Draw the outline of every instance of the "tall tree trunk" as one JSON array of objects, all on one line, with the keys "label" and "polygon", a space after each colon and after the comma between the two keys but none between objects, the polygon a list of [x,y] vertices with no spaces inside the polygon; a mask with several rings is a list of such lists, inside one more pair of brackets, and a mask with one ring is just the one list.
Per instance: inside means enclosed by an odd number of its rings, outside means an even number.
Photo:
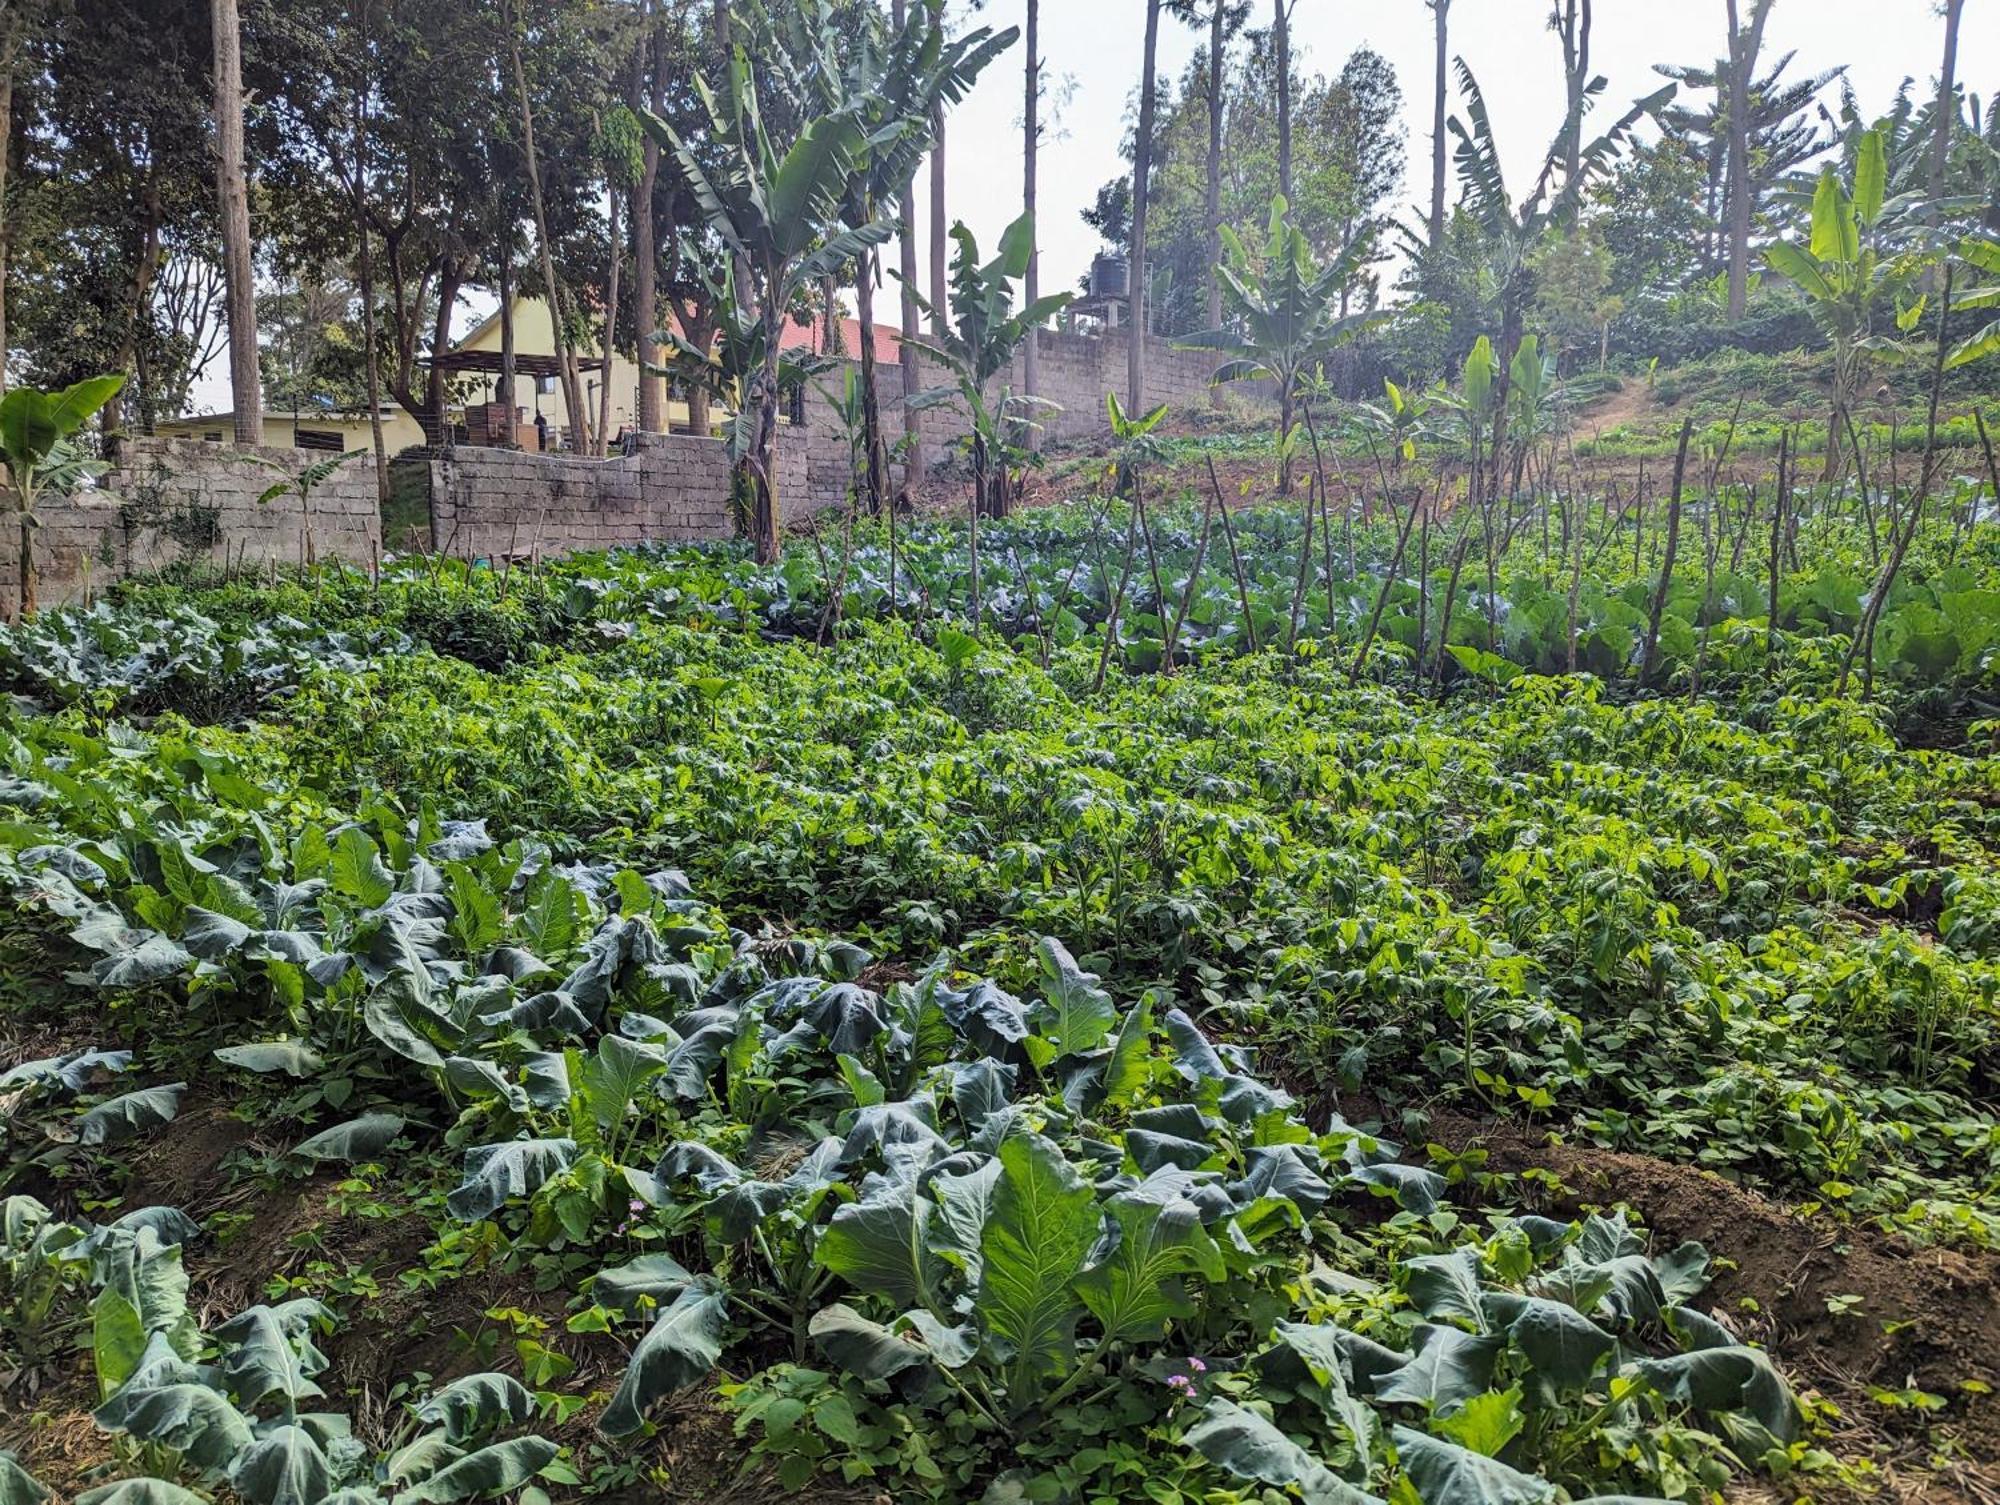
[{"label": "tall tree trunk", "polygon": [[263,443],[262,399],[258,351],[253,250],[246,183],[240,22],[236,0],[212,0],[212,23],[214,38],[214,110],[217,146],[217,187],[223,244],[230,369],[236,443],[255,447]]},{"label": "tall tree trunk", "polygon": [[581,454],[590,449],[589,418],[569,341],[558,280],[555,273],[533,127],[533,112],[523,67],[520,28],[524,22],[512,6],[508,15],[510,60],[519,103],[523,132],[523,153],[537,233],[537,243],[544,293],[549,309],[572,446]]},{"label": "tall tree trunk", "polygon": [[837,358],[846,356],[840,318],[837,277],[830,273],[821,279],[822,308],[820,354]]},{"label": "tall tree trunk", "polygon": [[13,75],[19,45],[17,32],[12,24],[6,24],[0,34],[0,395],[7,391],[7,350],[6,285],[9,261],[10,223],[7,211],[7,181],[11,147]]},{"label": "tall tree trunk", "polygon": [[[662,353],[650,342],[658,327],[658,254],[654,205],[661,162],[661,147],[649,132],[646,137],[640,180],[632,191],[629,216],[633,233],[635,333],[640,370],[636,424],[641,433],[657,433],[665,430],[663,378],[647,369]],[[653,113],[664,114],[663,58],[658,34],[650,29],[636,53],[632,97],[635,106],[648,79]],[[653,17],[653,0],[641,0],[642,24]]]},{"label": "tall tree trunk", "polygon": [[[134,256],[130,288],[114,370],[138,373],[139,329],[150,308],[162,255],[163,201],[155,178],[156,166],[149,165],[140,193],[140,238]],[[109,447],[115,449],[122,435],[128,397],[144,408],[141,392],[121,389],[101,410],[100,425]]]},{"label": "tall tree trunk", "polygon": [[[1037,207],[1037,159],[1040,129],[1041,59],[1039,49],[1039,0],[1026,0],[1026,75],[1024,109],[1023,207],[1032,225]],[[1039,330],[1029,329],[1024,346],[1024,390],[1031,398],[1040,394]],[[1025,282],[1025,299],[1031,305],[1039,298],[1040,278],[1038,240],[1031,252]]]},{"label": "tall tree trunk", "polygon": [[[432,322],[431,347],[435,352],[449,348],[451,315],[458,292],[469,270],[466,264],[449,256],[442,258],[438,278],[438,299]],[[449,388],[444,371],[434,363],[429,367],[425,393],[424,424],[431,442],[441,447],[449,443],[450,435],[446,406]]]},{"label": "tall tree trunk", "polygon": [[1934,126],[1933,158],[1930,171],[1929,192],[1933,201],[1943,198],[1946,189],[1951,135],[1957,114],[1956,89],[1956,69],[1961,20],[1964,0],[1945,0],[1945,43]]},{"label": "tall tree trunk", "polygon": [[364,217],[357,215],[359,240],[357,264],[358,288],[362,311],[366,395],[370,413],[371,449],[373,453],[379,501],[386,502],[390,495],[388,461],[382,417],[382,388],[375,308],[375,290],[370,229]]},{"label": "tall tree trunk", "polygon": [[[905,451],[905,488],[913,492],[924,483],[926,463],[922,445],[922,417],[909,403],[921,392],[921,373],[916,350],[911,343],[920,335],[920,311],[917,301],[919,266],[915,217],[915,174],[904,184],[899,212],[899,263],[901,290],[901,327],[902,341],[899,353],[903,396],[903,429],[908,442]],[[896,30],[900,33],[906,24],[906,0],[893,0],[892,17]]]},{"label": "tall tree trunk", "polygon": [[512,274],[512,250],[510,233],[501,244],[498,268],[499,319],[501,342],[500,369],[494,397],[506,410],[509,425],[508,434],[510,447],[518,441],[513,427],[518,393],[516,325],[515,318],[515,290]]},{"label": "tall tree trunk", "polygon": [[355,161],[352,188],[354,221],[357,238],[357,281],[362,310],[366,396],[369,408],[371,440],[379,502],[386,503],[390,494],[385,435],[381,417],[382,386],[375,307],[376,295],[372,249],[372,234],[367,212],[367,108],[365,92],[358,88],[355,101]]},{"label": "tall tree trunk", "polygon": [[1730,204],[1728,309],[1731,319],[1741,319],[1747,311],[1750,239],[1754,191],[1750,159],[1750,94],[1765,27],[1773,0],[1749,0],[1752,8],[1748,26],[1739,24],[1738,0],[1725,0],[1730,31],[1727,115],[1730,150],[1731,199]]},{"label": "tall tree trunk", "polygon": [[1224,105],[1222,94],[1225,74],[1226,0],[1212,0],[1210,44],[1207,91],[1208,127],[1205,221],[1207,245],[1206,328],[1217,329],[1222,325],[1222,291],[1219,270],[1222,260],[1221,223],[1221,188]]},{"label": "tall tree trunk", "polygon": [[889,498],[887,449],[881,419],[875,346],[876,337],[875,296],[879,271],[874,247],[866,248],[857,260],[856,286],[863,410],[863,434],[866,451],[865,464],[866,505],[871,513],[878,513]]},{"label": "tall tree trunk", "polygon": [[1434,17],[1435,65],[1430,213],[1428,223],[1429,245],[1434,251],[1442,244],[1445,222],[1445,198],[1447,165],[1446,120],[1449,84],[1448,73],[1448,16],[1451,0],[1428,0]]},{"label": "tall tree trunk", "polygon": [[[913,491],[924,483],[924,416],[909,403],[924,387],[924,375],[916,363],[916,348],[909,343],[920,334],[920,311],[916,305],[916,174],[902,187],[902,201],[896,215],[896,261],[902,276],[902,347],[898,353],[902,367],[902,431],[907,441],[902,466],[905,489]],[[892,17],[899,37],[906,22],[905,0],[893,0]],[[889,591],[894,599],[894,581]]]},{"label": "tall tree trunk", "polygon": [[766,335],[764,360],[750,396],[758,414],[751,458],[751,476],[754,489],[753,522],[757,562],[775,563],[781,552],[775,445],[779,407],[779,364],[782,316],[767,288],[758,301]]},{"label": "tall tree trunk", "polygon": [[1592,0],[1564,0],[1554,19],[1564,54],[1567,113],[1563,141],[1565,182],[1574,182],[1579,172],[1582,137],[1582,107],[1589,78],[1592,19]]},{"label": "tall tree trunk", "polygon": [[611,384],[622,266],[620,196],[614,191],[609,191],[608,228],[609,265],[607,274],[606,301],[602,347],[603,366],[601,371],[593,452],[600,458],[607,456],[610,433]]},{"label": "tall tree trunk", "polygon": [[1132,236],[1129,297],[1131,316],[1128,338],[1128,410],[1135,416],[1143,410],[1145,343],[1148,312],[1147,226],[1150,194],[1151,148],[1155,121],[1157,50],[1161,0],[1147,0],[1142,86],[1135,158]]},{"label": "tall tree trunk", "polygon": [[1274,42],[1277,77],[1278,141],[1278,167],[1279,191],[1289,202],[1293,196],[1292,102],[1291,91],[1291,57],[1289,23],[1291,6],[1296,0],[1274,0]]},{"label": "tall tree trunk", "polygon": [[946,155],[945,112],[941,103],[933,112],[933,146],[930,157],[929,252],[930,301],[933,312],[933,333],[939,335],[947,333],[949,298],[949,279],[947,262]]}]

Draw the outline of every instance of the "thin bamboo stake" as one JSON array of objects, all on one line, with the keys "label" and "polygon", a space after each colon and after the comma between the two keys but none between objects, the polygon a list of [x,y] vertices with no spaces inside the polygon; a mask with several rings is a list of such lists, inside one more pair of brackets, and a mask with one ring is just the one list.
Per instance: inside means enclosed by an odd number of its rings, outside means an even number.
[{"label": "thin bamboo stake", "polygon": [[1259,650],[1245,572],[1226,501],[1223,496],[1212,457],[1207,457],[1207,465],[1238,588],[1243,617],[1244,631],[1252,654]]},{"label": "thin bamboo stake", "polygon": [[1694,418],[1690,414],[1685,420],[1680,437],[1670,502],[1664,555],[1652,604],[1641,662],[1640,681],[1642,685],[1651,681],[1658,667],[1658,642],[1660,627],[1678,551],[1685,466]]}]

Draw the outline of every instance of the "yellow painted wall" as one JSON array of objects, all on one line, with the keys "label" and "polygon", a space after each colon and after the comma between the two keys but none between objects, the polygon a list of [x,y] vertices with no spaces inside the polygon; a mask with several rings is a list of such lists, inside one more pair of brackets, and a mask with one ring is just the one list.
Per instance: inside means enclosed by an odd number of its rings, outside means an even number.
[{"label": "yellow painted wall", "polygon": [[[611,385],[610,432],[615,436],[621,428],[635,428],[640,367],[628,352],[614,350],[609,376]],[[555,355],[553,324],[546,304],[538,298],[516,297],[514,308],[515,341],[518,354]],[[499,352],[503,340],[497,312],[470,331],[456,348]],[[558,383],[550,383],[552,389],[539,395],[539,410],[556,426],[567,420]],[[531,422],[537,407],[536,387],[533,378],[516,378],[515,406],[525,410]],[[588,371],[582,374],[585,398],[593,424],[598,413],[600,372]],[[474,402],[497,401],[498,378],[480,376],[469,400]],[[668,425],[683,429],[690,418],[684,401],[670,398],[664,406]],[[597,358],[602,347],[594,341],[579,357]]]},{"label": "yellow painted wall", "polygon": [[[554,356],[553,326],[545,302],[521,296],[515,300],[515,337],[519,354]],[[610,432],[636,426],[639,367],[627,352],[614,352],[611,368]],[[308,430],[340,432],[345,449],[372,448],[372,435],[366,413],[338,415],[301,414],[297,426]],[[227,415],[181,419],[155,424],[155,432],[160,436],[233,443],[233,428]],[[390,454],[425,443],[421,425],[398,406],[384,413],[384,440]],[[501,347],[500,321],[496,313],[473,328],[457,348],[498,352]],[[264,422],[266,446],[295,447],[294,425],[291,413],[267,412]],[[475,404],[497,400],[498,377],[471,376],[460,379],[459,388]],[[518,377],[514,401],[531,423],[538,403],[534,378]],[[567,421],[559,389],[540,394],[539,411],[558,428]],[[665,420],[674,430],[684,430],[690,419],[685,401],[669,397],[665,405]],[[598,411],[600,374],[594,371],[582,375],[592,423]]]},{"label": "yellow painted wall", "polygon": [[[264,444],[269,447],[297,447],[295,428],[311,432],[340,434],[344,450],[373,449],[372,427],[366,414],[300,414],[295,424],[293,414],[272,412],[264,416]],[[228,414],[216,416],[194,417],[156,423],[154,431],[157,437],[202,440],[223,444],[234,444],[233,422]],[[422,427],[401,408],[383,412],[384,446],[390,455],[423,443]]]}]

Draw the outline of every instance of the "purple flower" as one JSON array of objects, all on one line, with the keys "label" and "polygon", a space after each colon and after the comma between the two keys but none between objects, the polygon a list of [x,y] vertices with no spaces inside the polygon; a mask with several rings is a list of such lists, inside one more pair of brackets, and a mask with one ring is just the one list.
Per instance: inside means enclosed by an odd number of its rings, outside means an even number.
[{"label": "purple flower", "polygon": [[1189,1356],[1187,1362],[1191,1370],[1197,1374],[1206,1373],[1207,1366],[1203,1360],[1196,1356]]}]

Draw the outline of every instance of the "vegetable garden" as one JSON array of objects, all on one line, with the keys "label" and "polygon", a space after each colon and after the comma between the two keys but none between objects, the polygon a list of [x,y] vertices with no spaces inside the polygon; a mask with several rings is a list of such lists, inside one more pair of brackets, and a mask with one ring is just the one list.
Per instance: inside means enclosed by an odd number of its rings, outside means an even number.
[{"label": "vegetable garden", "polygon": [[[2000,335],[2000,116],[1958,83],[1962,0],[1946,0],[1938,89],[1864,115],[1847,68],[1794,78],[1767,0],[1729,1],[1726,57],[1662,65],[1600,126],[1589,0],[1553,5],[1566,108],[1542,155],[1515,162],[1434,0],[1430,214],[1398,224],[1409,114],[1391,61],[1364,44],[1330,80],[1297,62],[1336,7],[1145,0],[1137,98],[1087,222],[1105,242],[1078,297],[1044,289],[1036,161],[1079,85],[1049,72],[1041,5],[854,0],[8,2],[0,8],[0,450],[7,510],[0,730],[0,1505],[411,1505],[803,1499],[845,1505],[1631,1505],[2000,1500],[2000,472],[1989,429]],[[947,213],[946,123],[1022,42],[1021,202],[1001,206],[974,126],[978,236]],[[533,443],[456,485],[531,542],[485,559],[420,494],[463,446]],[[194,472],[120,464],[129,437],[196,432],[275,480],[222,510]],[[1204,39],[1178,78],[1159,75],[1162,12]],[[195,420],[193,393],[226,346],[233,411]],[[1126,378],[1097,414],[1048,415],[1102,380],[1115,342]],[[1091,360],[1043,369],[1059,317]],[[313,530],[336,483],[346,525],[323,554]],[[916,180],[928,165],[928,277],[919,274]],[[728,530],[730,544],[575,547]],[[286,405],[298,466],[260,447]],[[456,341],[467,293],[494,317]]]},{"label": "vegetable garden", "polygon": [[[5,1360],[35,1413],[11,1429],[21,1467],[80,1494],[106,1458],[142,1471],[92,1500],[179,1500],[174,1480],[255,1501],[727,1496],[739,1469],[826,1498],[1485,1501],[1695,1496],[1759,1474],[1799,1493],[1972,1486],[1990,1379],[1971,1334],[1994,1313],[1996,829],[1994,535],[1970,486],[1921,528],[1862,665],[1843,662],[1867,610],[1867,531],[1852,494],[1799,489],[1772,576],[1732,543],[1772,521],[1725,487],[1688,519],[1657,627],[1653,680],[1637,683],[1668,523],[1591,502],[1514,529],[1491,613],[1459,550],[1413,545],[1405,519],[1108,499],[988,524],[984,622],[970,620],[963,528],[905,523],[855,527],[760,567],[733,549],[664,549],[499,572],[431,559],[268,582],[157,583],[5,635],[9,1030],[6,1100]],[[1767,1239],[1824,1264],[1774,1271]]]}]

